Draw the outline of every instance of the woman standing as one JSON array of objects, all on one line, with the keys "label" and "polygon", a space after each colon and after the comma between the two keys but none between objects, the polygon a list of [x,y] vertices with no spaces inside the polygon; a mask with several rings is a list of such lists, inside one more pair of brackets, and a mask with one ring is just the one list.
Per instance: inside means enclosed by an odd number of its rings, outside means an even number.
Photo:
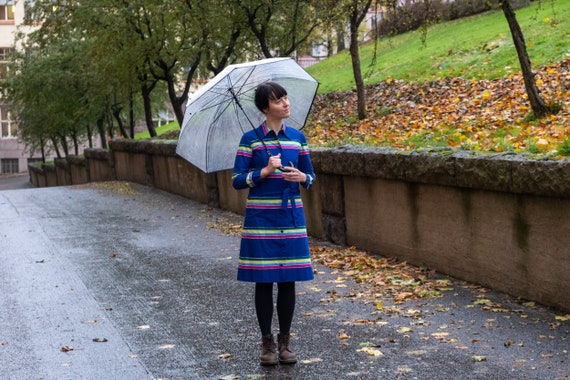
[{"label": "woman standing", "polygon": [[[265,114],[266,119],[257,129],[245,133],[240,142],[233,171],[233,185],[235,189],[249,189],[242,235],[238,268],[238,281],[255,282],[255,306],[262,337],[262,351],[259,362],[263,365],[292,364],[297,362],[297,358],[290,346],[290,331],[295,305],[295,281],[313,280],[303,205],[300,194],[299,184],[308,189],[315,179],[305,136],[299,131],[284,124],[283,120],[290,116],[290,103],[285,89],[277,83],[269,82],[257,86],[255,93],[255,103],[258,109]],[[277,354],[271,327],[273,312],[273,283],[277,283],[277,313],[279,326]]]}]

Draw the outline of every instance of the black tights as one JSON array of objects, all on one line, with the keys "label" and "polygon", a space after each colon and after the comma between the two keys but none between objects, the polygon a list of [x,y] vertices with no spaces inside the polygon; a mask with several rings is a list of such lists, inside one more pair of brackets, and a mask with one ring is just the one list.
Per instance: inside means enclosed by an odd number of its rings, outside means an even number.
[{"label": "black tights", "polygon": [[[295,304],[295,282],[287,282],[283,283],[277,283],[277,312],[280,334],[289,334],[294,312]],[[255,307],[258,320],[262,335],[266,335],[271,334],[271,326],[273,314],[273,283],[256,283],[255,290]]]}]

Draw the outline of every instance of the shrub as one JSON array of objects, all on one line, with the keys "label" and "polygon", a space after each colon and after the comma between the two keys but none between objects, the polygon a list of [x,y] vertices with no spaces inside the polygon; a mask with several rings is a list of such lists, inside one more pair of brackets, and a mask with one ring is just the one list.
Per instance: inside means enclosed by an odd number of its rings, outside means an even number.
[{"label": "shrub", "polygon": [[[393,2],[385,11],[381,11],[379,16],[380,20],[376,26],[376,36],[387,36],[400,34],[417,29],[424,25],[428,25],[440,21],[447,21],[470,16],[491,10],[500,8],[499,0],[456,0],[452,1],[438,0],[409,0],[402,2]],[[514,10],[519,9],[530,5],[530,0],[510,0]]]}]

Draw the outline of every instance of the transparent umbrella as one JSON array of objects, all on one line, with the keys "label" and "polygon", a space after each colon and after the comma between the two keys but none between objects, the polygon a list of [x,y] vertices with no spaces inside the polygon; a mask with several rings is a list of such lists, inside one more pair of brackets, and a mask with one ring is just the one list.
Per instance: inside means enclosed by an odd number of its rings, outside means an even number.
[{"label": "transparent umbrella", "polygon": [[205,85],[192,95],[188,102],[176,150],[179,155],[206,173],[214,172],[232,168],[240,139],[244,132],[259,125],[264,119],[264,115],[254,105],[254,90],[259,84],[270,81],[278,83],[286,89],[291,103],[291,115],[285,122],[288,126],[299,129],[304,126],[318,88],[318,82],[291,58],[271,58],[262,60],[232,65],[228,66]]}]

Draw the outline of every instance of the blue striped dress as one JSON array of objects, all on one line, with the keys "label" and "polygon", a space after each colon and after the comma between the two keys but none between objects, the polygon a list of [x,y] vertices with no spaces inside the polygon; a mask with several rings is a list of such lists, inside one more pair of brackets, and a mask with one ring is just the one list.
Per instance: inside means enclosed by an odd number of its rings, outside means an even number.
[{"label": "blue striped dress", "polygon": [[[252,130],[242,136],[236,156],[232,178],[233,188],[238,189],[249,189],[246,205],[246,212],[242,234],[237,278],[241,281],[256,282],[286,282],[312,280],[313,276],[305,219],[299,184],[285,181],[280,170],[276,170],[273,174],[263,179],[259,175],[268,162],[268,155],[257,134]],[[281,153],[282,166],[294,166],[307,175],[307,181],[303,186],[309,189],[315,178],[306,139],[302,132],[285,125],[277,135],[263,124],[256,129],[273,156]]]}]

